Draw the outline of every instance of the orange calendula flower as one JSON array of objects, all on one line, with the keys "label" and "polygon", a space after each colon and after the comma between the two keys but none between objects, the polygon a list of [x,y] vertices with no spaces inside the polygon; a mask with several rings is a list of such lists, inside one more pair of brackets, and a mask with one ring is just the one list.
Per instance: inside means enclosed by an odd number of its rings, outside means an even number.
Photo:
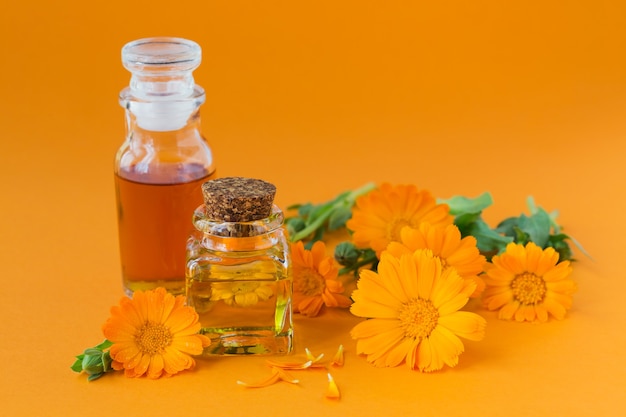
[{"label": "orange calendula flower", "polygon": [[525,245],[511,243],[507,245],[505,252],[492,258],[491,264],[487,264],[485,280],[487,285],[483,297],[484,305],[490,310],[499,310],[499,319],[514,319],[520,322],[527,321],[532,322],[536,321],[547,322],[550,315],[558,319],[564,319],[567,310],[572,306],[572,295],[576,290],[576,285],[569,277],[572,270],[569,261],[558,262],[559,254],[552,248],[542,249],[531,241]]},{"label": "orange calendula flower", "polygon": [[163,287],[148,291],[136,291],[131,299],[125,297],[120,301],[120,305],[111,308],[111,316],[103,326],[103,332],[106,338],[114,344],[110,348],[113,370],[125,370],[125,375],[131,377],[139,377],[143,375],[155,379],[163,375],[170,376],[194,366],[196,361],[189,355],[200,355],[204,347],[210,345],[210,339],[198,333],[201,328],[197,314],[193,308],[184,305],[186,297],[170,295]]},{"label": "orange calendula flower", "polygon": [[338,269],[333,258],[326,254],[326,247],[323,241],[316,241],[310,251],[305,249],[303,243],[300,241],[292,245],[293,283],[293,301],[294,311],[310,317],[317,316],[323,305],[330,307],[349,307],[353,302],[343,294],[344,290],[343,284],[338,279]]},{"label": "orange calendula flower", "polygon": [[366,355],[369,362],[380,367],[393,367],[405,363],[408,368],[427,372],[439,370],[445,365],[452,367],[458,363],[458,358],[465,348],[459,337],[477,341],[484,337],[486,322],[482,317],[474,313],[458,310],[464,306],[475,289],[475,283],[470,280],[463,280],[453,268],[444,269],[439,258],[433,256],[429,250],[418,250],[411,254],[403,254],[398,258],[386,252],[382,253],[377,273],[369,270],[361,271],[357,289],[353,294],[354,303],[350,309],[354,315],[371,319],[358,323],[351,331],[351,336],[357,340],[357,353]]},{"label": "orange calendula flower", "polygon": [[419,190],[413,185],[393,185],[384,182],[380,187],[357,199],[352,212],[352,218],[345,224],[353,232],[352,241],[358,248],[372,248],[380,258],[380,254],[391,241],[400,241],[400,232],[406,225],[417,229],[422,222],[428,222],[434,225],[448,225],[453,223],[453,217],[449,212],[448,206],[444,204],[437,204],[431,193],[425,190]]},{"label": "orange calendula flower", "polygon": [[407,253],[411,253],[419,249],[430,249],[434,255],[440,259],[444,268],[453,267],[463,279],[471,280],[476,283],[476,289],[470,297],[478,297],[486,286],[480,275],[484,268],[486,261],[485,257],[481,255],[476,245],[476,239],[472,236],[461,238],[461,234],[458,228],[452,224],[445,226],[434,226],[429,223],[422,222],[417,230],[406,226],[400,233],[400,242],[391,242],[385,250],[397,257]]}]

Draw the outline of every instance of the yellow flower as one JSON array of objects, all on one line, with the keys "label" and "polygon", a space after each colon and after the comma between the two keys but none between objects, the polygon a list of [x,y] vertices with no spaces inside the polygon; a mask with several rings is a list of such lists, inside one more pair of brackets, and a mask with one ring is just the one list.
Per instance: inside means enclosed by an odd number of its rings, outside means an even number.
[{"label": "yellow flower", "polygon": [[411,253],[419,249],[430,249],[434,255],[440,259],[444,268],[453,267],[462,278],[476,282],[476,289],[470,297],[479,297],[486,285],[480,276],[486,262],[485,257],[481,255],[476,245],[476,239],[472,236],[461,238],[461,233],[455,225],[435,226],[423,221],[417,229],[406,227],[401,230],[401,242],[391,242],[385,250],[399,258],[403,253]]},{"label": "yellow flower", "polygon": [[458,310],[466,304],[469,296],[475,289],[474,281],[462,279],[453,268],[444,269],[439,258],[433,256],[429,250],[418,250],[411,254],[403,254],[398,258],[386,252],[382,253],[377,273],[369,270],[362,270],[357,288],[352,295],[354,302],[350,311],[357,316],[371,318],[356,325],[350,335],[357,340],[357,353],[367,355],[367,360],[379,367],[393,367],[405,363],[408,368],[427,372],[439,370],[445,365],[452,367],[458,363],[458,356],[465,350],[459,336],[471,340],[482,340],[486,324],[482,317],[474,313]]},{"label": "yellow flower", "polygon": [[211,301],[217,301],[222,300],[227,304],[231,306],[237,305],[243,307],[249,307],[255,305],[260,301],[268,301],[274,294],[273,286],[276,284],[260,281],[239,281],[241,282],[212,283],[212,290]]},{"label": "yellow flower", "polygon": [[163,375],[170,376],[194,366],[195,362],[191,355],[201,354],[204,347],[210,345],[210,339],[198,333],[201,327],[197,313],[190,307],[184,306],[185,296],[174,297],[161,288],[149,291],[136,291],[131,299],[125,297],[120,301],[120,305],[111,308],[111,316],[103,326],[103,332],[106,338],[113,343],[110,349],[110,355],[113,360],[112,367],[116,370],[125,370],[125,376],[138,377],[145,375],[150,378],[158,378]]},{"label": "yellow flower", "polygon": [[558,319],[563,319],[572,302],[572,295],[576,290],[576,284],[568,278],[572,270],[569,261],[558,262],[559,254],[552,248],[542,249],[530,241],[526,246],[519,244],[511,243],[507,245],[505,252],[492,258],[491,264],[487,264],[485,281],[487,285],[483,296],[484,305],[490,310],[499,310],[499,319],[514,319],[520,322],[527,321],[531,322],[536,321],[547,322],[549,314]]},{"label": "yellow flower", "polygon": [[449,214],[449,207],[444,204],[437,204],[435,199],[429,191],[419,190],[413,185],[401,185],[393,186],[385,182],[379,188],[357,199],[352,213],[352,217],[346,224],[348,228],[353,231],[353,243],[360,248],[370,248],[376,252],[379,257],[381,252],[386,248],[389,242],[400,241],[400,230],[407,225],[418,229],[420,222],[428,222],[434,225],[447,225],[453,223],[453,216]]},{"label": "yellow flower", "polygon": [[349,307],[353,302],[343,294],[344,290],[343,284],[337,280],[338,274],[338,268],[331,256],[327,256],[325,243],[321,241],[315,242],[310,251],[305,249],[301,240],[292,245],[293,285],[293,303],[294,311],[310,317],[317,316],[323,305],[330,307]]}]

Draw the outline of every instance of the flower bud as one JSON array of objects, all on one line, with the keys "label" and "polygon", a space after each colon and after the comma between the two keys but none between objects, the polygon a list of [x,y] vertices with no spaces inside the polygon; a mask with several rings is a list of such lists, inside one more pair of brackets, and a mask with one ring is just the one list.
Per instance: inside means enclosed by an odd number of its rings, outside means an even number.
[{"label": "flower bud", "polygon": [[89,375],[88,380],[93,380],[98,378],[103,375],[103,374],[112,370],[111,366],[112,360],[108,351],[106,353],[94,348],[90,348],[85,350],[80,361],[80,366],[72,369],[79,372],[82,371]]},{"label": "flower bud", "polygon": [[105,373],[113,370],[111,366],[112,362],[112,359],[108,350],[103,351],[108,348],[113,344],[106,339],[103,343],[91,348],[85,349],[83,353],[77,356],[75,361],[71,367],[72,370],[77,373],[84,372],[88,375],[88,380],[90,381],[98,378]]},{"label": "flower bud", "polygon": [[94,350],[89,348],[85,353],[82,362],[82,370],[89,375],[98,374],[104,372],[103,355],[101,351]]},{"label": "flower bud", "polygon": [[358,250],[353,243],[349,242],[342,242],[336,246],[334,256],[337,262],[342,265],[348,267],[353,266],[358,260],[362,252]]}]

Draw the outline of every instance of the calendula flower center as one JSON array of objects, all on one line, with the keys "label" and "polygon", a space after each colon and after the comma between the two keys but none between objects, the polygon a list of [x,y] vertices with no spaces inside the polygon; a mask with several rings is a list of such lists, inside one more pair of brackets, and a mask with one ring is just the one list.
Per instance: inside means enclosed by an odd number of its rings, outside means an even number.
[{"label": "calendula flower center", "polygon": [[417,298],[411,300],[400,307],[398,317],[400,324],[404,331],[406,337],[422,339],[429,336],[437,325],[439,316],[439,312],[435,307],[430,300]]},{"label": "calendula flower center", "polygon": [[307,296],[313,296],[317,295],[322,294],[325,288],[325,279],[318,273],[310,269],[306,269],[295,275],[299,278],[294,282],[295,290],[302,293]]},{"label": "calendula flower center", "polygon": [[448,267],[449,266],[445,258],[444,258],[440,256],[436,256],[436,258],[440,260],[442,268],[442,270],[446,270]]},{"label": "calendula flower center", "polygon": [[387,232],[387,238],[389,241],[393,241],[397,242],[401,241],[401,230],[406,226],[411,226],[411,223],[407,219],[403,218],[396,218],[389,222]]},{"label": "calendula flower center", "polygon": [[539,303],[543,300],[547,290],[544,280],[532,273],[525,273],[516,276],[511,283],[511,288],[513,292],[515,299],[521,303],[526,305]]},{"label": "calendula flower center", "polygon": [[147,321],[139,329],[135,336],[135,341],[139,350],[144,354],[153,355],[162,352],[164,348],[170,345],[172,341],[172,335],[170,330],[164,324]]}]

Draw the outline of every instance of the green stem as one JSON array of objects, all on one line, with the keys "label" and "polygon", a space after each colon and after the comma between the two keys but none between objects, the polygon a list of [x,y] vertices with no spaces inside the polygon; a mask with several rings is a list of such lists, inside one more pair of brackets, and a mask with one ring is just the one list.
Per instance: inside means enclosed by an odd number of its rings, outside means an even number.
[{"label": "green stem", "polygon": [[353,265],[340,269],[338,275],[342,275],[346,274],[350,272],[354,272],[358,271],[362,267],[371,264],[378,260],[375,252],[367,252],[363,258]]},{"label": "green stem", "polygon": [[349,193],[344,197],[336,199],[328,203],[332,207],[326,211],[303,229],[291,237],[291,241],[296,242],[305,238],[314,232],[319,228],[323,226],[336,208],[346,204],[353,205],[356,199],[356,198],[369,192],[376,188],[375,183],[369,183]]}]

